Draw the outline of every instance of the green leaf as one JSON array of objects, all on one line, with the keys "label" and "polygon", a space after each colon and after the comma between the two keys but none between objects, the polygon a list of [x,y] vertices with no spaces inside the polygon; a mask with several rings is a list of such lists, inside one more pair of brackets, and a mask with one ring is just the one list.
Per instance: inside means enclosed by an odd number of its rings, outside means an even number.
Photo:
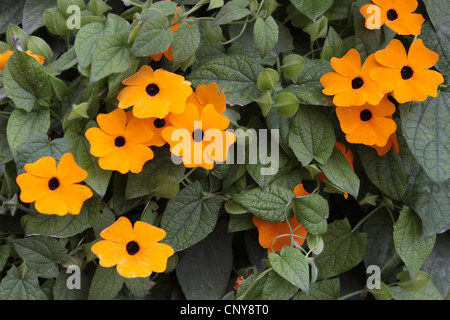
[{"label": "green leaf", "polygon": [[216,58],[202,65],[191,73],[187,78],[195,87],[202,84],[209,84],[213,82],[217,83],[219,89],[225,93],[228,105],[239,105],[243,106],[255,100],[259,95],[259,91],[256,85],[259,75],[264,69],[260,64],[245,56],[237,55]]},{"label": "green leaf", "polygon": [[32,34],[36,30],[43,26],[44,26],[44,22],[43,15],[46,9],[52,8],[57,6],[57,0],[27,0],[23,9],[22,24],[24,31],[28,34]]},{"label": "green leaf", "polygon": [[125,32],[106,35],[100,42],[95,51],[92,62],[90,78],[90,83],[96,82],[114,73],[120,73],[129,69],[133,65],[133,60],[131,57],[130,50],[127,45],[128,34]]},{"label": "green leaf", "polygon": [[250,2],[247,0],[233,0],[227,2],[219,11],[215,17],[214,24],[219,25],[227,24],[233,21],[241,19],[247,16],[252,12],[246,8]]},{"label": "green leaf", "polygon": [[436,98],[431,97],[422,103],[402,105],[400,114],[403,134],[406,139],[408,146],[415,158],[420,164],[431,179],[437,183],[441,183],[449,179],[450,175],[450,150],[447,144],[450,139],[450,130],[447,129],[450,122],[450,108],[448,102],[450,99],[450,93],[441,91]]},{"label": "green leaf", "polygon": [[398,219],[394,226],[394,231],[393,235],[394,239],[394,244],[397,252],[407,267],[410,273],[412,278],[416,275],[420,268],[427,258],[433,249],[436,238],[436,234],[425,238],[422,235],[422,227],[420,218],[412,210],[405,206],[401,211]]},{"label": "green leaf", "polygon": [[358,149],[360,158],[365,172],[371,182],[382,192],[389,197],[395,200],[400,200],[405,192],[408,182],[408,176],[405,172],[403,163],[398,153],[393,149],[389,150],[386,154],[380,157],[373,148],[365,147],[360,146]]},{"label": "green leaf", "polygon": [[423,289],[427,286],[430,281],[430,276],[424,272],[420,271],[415,275],[413,277],[409,271],[403,271],[397,274],[397,278],[399,281],[398,285],[399,285],[402,290],[408,292],[417,292]]},{"label": "green leaf", "polygon": [[78,124],[73,124],[65,131],[65,136],[70,146],[70,150],[74,156],[75,160],[79,166],[88,172],[88,177],[84,180],[88,186],[92,188],[99,196],[104,196],[106,192],[112,172],[113,171],[104,170],[99,167],[97,158],[91,155],[90,150],[90,145],[88,141],[85,137],[83,128]]},{"label": "green leaf", "polygon": [[315,263],[318,269],[318,279],[322,279],[334,276],[340,274],[353,268],[363,260],[366,250],[367,240],[367,236],[365,233],[357,232],[352,232],[350,224],[346,218],[340,220],[336,220],[328,225],[328,232],[322,236],[324,243],[324,249],[321,254],[315,258]]},{"label": "green leaf", "polygon": [[37,276],[32,272],[28,272],[23,274],[13,265],[6,275],[2,280],[0,284],[0,300],[47,300],[48,298],[39,286],[39,281]]},{"label": "green leaf", "polygon": [[339,277],[328,279],[324,279],[310,284],[309,292],[307,293],[301,291],[296,294],[293,298],[293,300],[337,300],[340,295],[340,281]]},{"label": "green leaf", "polygon": [[433,283],[440,292],[442,296],[446,296],[450,287],[450,255],[447,254],[447,251],[450,244],[450,233],[446,232],[448,233],[441,234],[436,237],[436,241],[433,250],[425,262],[421,269],[425,272],[429,274]]},{"label": "green leaf", "polygon": [[150,277],[146,277],[144,278],[125,278],[124,282],[126,286],[131,292],[135,297],[142,298],[146,296],[148,294],[150,286]]},{"label": "green leaf", "polygon": [[67,285],[67,281],[69,280],[69,284],[71,279],[68,278],[75,274],[70,272],[66,272],[69,270],[62,268],[58,276],[55,281],[52,292],[53,294],[53,300],[87,300],[89,291],[90,282],[90,278],[82,271],[80,273],[80,289],[69,289]]},{"label": "green leaf", "polygon": [[282,277],[276,272],[273,271],[268,274],[266,281],[264,283],[264,287],[261,294],[260,299],[263,300],[288,300],[298,291],[298,287],[294,285]]},{"label": "green leaf", "polygon": [[431,50],[439,54],[439,60],[435,66],[437,70],[444,74],[447,74],[448,79],[448,73],[450,70],[450,44],[447,37],[450,27],[447,19],[447,23],[442,25],[439,29],[435,30],[431,22],[426,20],[422,25],[420,37],[423,41],[425,46]]},{"label": "green leaf", "polygon": [[105,3],[104,1],[100,0],[90,0],[90,1],[87,6],[87,10],[91,12],[96,15],[101,16],[107,11],[111,10],[112,8]]},{"label": "green leaf", "polygon": [[174,33],[174,40],[172,45],[173,51],[173,63],[176,64],[180,63],[188,59],[193,55],[194,55],[197,49],[200,44],[200,33],[198,23],[197,21],[184,21],[178,28]]},{"label": "green leaf", "polygon": [[358,197],[360,185],[360,181],[358,177],[354,172],[351,166],[348,161],[339,149],[335,147],[331,155],[325,164],[319,164],[320,168],[324,174],[333,184],[346,191],[356,199]]},{"label": "green leaf", "polygon": [[274,253],[270,252],[268,255],[270,263],[275,272],[295,286],[306,292],[310,291],[309,290],[309,265],[306,257],[302,254],[300,250],[289,246],[284,246],[279,254]]},{"label": "green leaf", "polygon": [[443,300],[442,296],[436,288],[431,281],[430,281],[426,287],[421,290],[417,292],[411,292],[405,291],[399,286],[395,286],[391,287],[391,292],[394,300],[411,300],[415,301],[422,300],[435,300],[433,301]]},{"label": "green leaf", "polygon": [[171,246],[177,251],[187,248],[202,240],[214,230],[221,205],[221,199],[217,197],[212,197],[204,196],[200,183],[197,180],[196,182],[181,190],[172,198],[168,202],[161,219],[161,228],[165,230],[167,234],[163,242]]},{"label": "green leaf", "polygon": [[223,224],[200,242],[190,247],[181,258],[176,267],[176,274],[185,297],[189,300],[220,300],[226,292],[232,269],[233,254],[232,249],[232,234],[228,233]]},{"label": "green leaf", "polygon": [[289,133],[289,145],[292,150],[299,161],[305,166],[315,160],[321,164],[325,164],[333,152],[334,146],[336,140],[333,125],[325,114],[317,107],[300,105],[298,112],[292,121]]},{"label": "green leaf", "polygon": [[49,109],[41,109],[38,111],[33,111],[27,112],[21,109],[15,109],[10,116],[8,120],[7,131],[8,144],[13,155],[17,157],[17,148],[18,148],[32,138],[35,134],[40,133],[46,134],[50,127],[50,113]]},{"label": "green leaf", "polygon": [[380,288],[378,289],[372,289],[368,290],[375,298],[377,300],[391,300],[392,298],[392,294],[389,288],[386,284],[381,282],[380,284]]},{"label": "green leaf", "polygon": [[262,58],[266,57],[271,51],[274,47],[278,40],[278,35],[279,31],[278,26],[275,20],[272,16],[270,16],[264,20],[264,19],[258,17],[255,22],[253,31],[254,39],[257,48],[261,57]]},{"label": "green leaf", "polygon": [[265,221],[274,222],[280,222],[286,219],[286,211],[290,202],[295,196],[292,190],[281,187],[275,184],[270,184],[265,189],[257,188],[246,190],[233,196],[232,200],[243,206],[252,213]]},{"label": "green leaf", "polygon": [[10,255],[11,247],[9,244],[5,244],[0,246],[0,272],[3,271],[7,261]]},{"label": "green leaf", "polygon": [[94,54],[101,40],[104,36],[104,24],[95,22],[84,26],[79,30],[75,39],[74,45],[74,49],[78,60],[80,69],[83,70],[91,64],[93,59]]},{"label": "green leaf", "polygon": [[327,37],[326,37],[320,57],[321,59],[330,60],[334,57],[339,58],[341,58],[345,53],[344,43],[339,35],[334,29],[334,28],[330,26],[329,28]]},{"label": "green leaf", "polygon": [[308,33],[310,37],[310,41],[313,42],[319,39],[320,38],[325,38],[327,33],[328,20],[325,16],[321,16],[318,20],[311,23],[302,29],[304,32]]},{"label": "green leaf", "polygon": [[292,199],[292,203],[297,221],[301,222],[302,224],[309,233],[315,235],[322,234],[326,233],[327,229],[327,219],[329,215],[329,210],[328,203],[323,197],[318,194],[311,194],[311,195],[299,197]]},{"label": "green leaf", "polygon": [[110,300],[115,297],[122,288],[124,282],[124,278],[118,274],[115,267],[105,268],[97,265],[94,275],[92,279],[91,286],[89,290],[88,299],[91,300]]},{"label": "green leaf", "polygon": [[2,12],[2,15],[0,15],[0,34],[4,34],[6,31],[9,25],[14,24],[20,24],[22,17],[22,11],[25,4],[27,0],[7,0],[0,2],[0,12]]},{"label": "green leaf", "polygon": [[172,160],[169,150],[165,148],[163,149],[159,148],[155,150],[155,154],[153,159],[144,164],[142,171],[138,174],[132,174],[128,175],[125,191],[125,199],[131,199],[149,195],[157,197],[170,198],[175,196],[179,189],[179,181],[183,178],[185,171],[185,166],[175,164]]},{"label": "green leaf", "polygon": [[39,277],[48,278],[52,278],[57,276],[59,272],[58,268],[58,264],[66,262],[68,258],[67,254],[63,247],[58,240],[44,236],[33,236],[31,237],[21,238],[12,240],[11,242],[15,250],[24,261]]},{"label": "green leaf", "polygon": [[296,9],[309,18],[314,21],[328,10],[333,4],[335,0],[323,0],[319,1],[309,0],[289,0],[294,5]]},{"label": "green leaf", "polygon": [[29,112],[35,105],[50,106],[50,102],[52,95],[51,84],[43,67],[35,59],[24,52],[19,51],[15,51],[13,55],[7,61],[3,75],[4,75],[4,83],[7,96],[14,102],[16,107]]},{"label": "green leaf", "polygon": [[174,33],[169,27],[169,20],[160,10],[149,8],[142,17],[145,22],[139,32],[135,40],[131,49],[131,53],[134,57],[139,56],[146,56],[165,52],[173,41],[174,37]]}]

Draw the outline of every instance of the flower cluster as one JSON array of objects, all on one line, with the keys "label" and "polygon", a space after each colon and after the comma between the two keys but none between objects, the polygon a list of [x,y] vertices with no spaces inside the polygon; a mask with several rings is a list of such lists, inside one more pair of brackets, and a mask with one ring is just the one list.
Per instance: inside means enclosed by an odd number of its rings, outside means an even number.
[{"label": "flower cluster", "polygon": [[[425,47],[421,38],[411,42],[408,53],[400,39],[393,39],[386,47],[368,56],[361,67],[361,58],[359,52],[352,47],[342,58],[333,57],[330,62],[334,72],[330,72],[322,76],[320,80],[324,87],[323,93],[327,95],[333,95],[333,102],[336,106],[336,113],[342,130],[346,136],[346,140],[350,143],[367,145],[376,149],[379,155],[383,155],[392,147],[398,151],[396,132],[397,126],[392,117],[396,110],[395,102],[402,103],[413,101],[425,101],[428,96],[437,97],[437,87],[444,82],[444,78],[439,72],[430,69],[435,65],[439,58],[438,54]],[[417,34],[423,21],[423,17],[419,14],[411,14],[417,7],[417,0],[398,1],[392,0],[372,1],[380,7],[381,21],[399,34]],[[369,7],[374,5],[366,5],[361,8],[361,12],[366,18],[367,27]]]}]

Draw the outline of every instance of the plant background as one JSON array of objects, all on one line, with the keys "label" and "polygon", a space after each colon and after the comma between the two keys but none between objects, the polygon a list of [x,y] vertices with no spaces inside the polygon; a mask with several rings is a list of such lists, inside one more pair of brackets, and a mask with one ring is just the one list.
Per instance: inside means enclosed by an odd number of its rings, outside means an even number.
[{"label": "plant background", "polygon": [[[444,0],[419,1],[418,11],[426,18],[420,37],[427,47],[440,54],[436,67],[446,78],[437,98],[430,98],[424,102],[399,105],[394,117],[398,124],[399,154],[392,150],[380,158],[370,147],[346,144],[355,154],[354,173],[333,147],[335,141],[345,142],[330,98],[321,93],[320,77],[331,70],[329,59],[342,56],[354,46],[363,58],[387,45],[397,35],[385,26],[375,31],[366,30],[358,8],[369,1],[329,0],[291,0],[175,1],[171,4],[135,1],[95,0],[3,0],[0,4],[0,51],[12,50],[13,36],[18,36],[21,46],[46,57],[46,65],[20,63],[8,74],[0,72],[0,162],[1,166],[0,259],[0,299],[331,299],[346,298],[375,299],[446,299],[450,283],[449,227],[450,221],[448,125],[450,121],[448,84],[449,62],[449,4]],[[199,168],[192,172],[171,162],[168,147],[154,148],[156,158],[148,162],[141,173],[124,175],[100,169],[83,134],[94,123],[95,115],[115,109],[122,80],[134,73],[143,62],[182,74],[194,85],[216,82],[227,97],[227,113],[233,128],[280,129],[280,171],[274,176],[259,175],[262,164],[217,165],[211,172]],[[112,268],[102,268],[90,250],[102,230],[122,215],[157,225],[168,231],[164,241],[175,248],[176,254],[169,260],[167,272],[142,279],[124,279]],[[41,215],[18,201],[19,189],[14,180],[26,164],[46,155],[58,158],[69,150],[89,175],[85,182],[97,195],[85,203],[80,214],[61,217]],[[292,190],[299,182],[319,196],[308,212],[310,237],[304,246],[308,256],[296,249],[270,255],[258,244],[257,231],[251,221],[252,215],[282,218],[293,197]],[[382,289],[373,291],[366,288],[367,268],[371,264],[382,267]],[[67,267],[74,264],[82,269],[82,285],[80,291],[66,288]],[[67,28],[67,8],[71,3],[82,7],[81,30]],[[173,34],[168,28],[168,20],[174,16],[175,3],[186,7],[183,27]],[[146,55],[162,50],[173,42],[174,61],[152,62]],[[276,96],[283,92],[295,97],[294,107],[277,101]],[[143,32],[132,22],[138,12],[149,25]],[[320,170],[329,170],[330,182],[326,184],[315,179]],[[268,67],[277,74],[264,83],[259,75]],[[315,149],[309,154],[304,153],[323,136],[327,137],[320,144],[326,152]],[[232,288],[239,275],[246,279],[237,291]],[[300,61],[286,59],[291,53],[303,56]],[[399,36],[407,44],[413,37]],[[350,193],[348,200],[342,196],[343,189]]]}]

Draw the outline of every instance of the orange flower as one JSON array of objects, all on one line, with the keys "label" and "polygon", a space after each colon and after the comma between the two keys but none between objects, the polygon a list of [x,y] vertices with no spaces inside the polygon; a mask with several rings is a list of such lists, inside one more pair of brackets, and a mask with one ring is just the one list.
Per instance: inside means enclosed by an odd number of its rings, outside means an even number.
[{"label": "orange flower", "polygon": [[411,45],[407,54],[403,45],[398,39],[393,39],[385,49],[377,51],[375,55],[376,60],[381,66],[373,68],[370,73],[370,77],[379,84],[381,93],[392,92],[392,96],[400,103],[411,101],[422,101],[426,100],[428,95],[436,98],[438,86],[444,82],[444,78],[439,72],[428,69],[435,65],[439,58],[438,54],[430,50],[424,46],[422,39],[415,40]]},{"label": "orange flower", "polygon": [[82,181],[87,177],[88,173],[77,165],[71,153],[66,153],[61,158],[57,166],[54,157],[43,157],[33,163],[26,164],[24,167],[26,173],[21,174],[15,179],[21,190],[20,200],[27,203],[35,202],[35,207],[38,212],[45,214],[54,214],[62,216],[68,213],[76,215],[80,213],[84,201],[92,197],[93,193],[88,187],[77,183]]},{"label": "orange flower", "polygon": [[[0,55],[0,70],[4,71],[5,66],[7,61],[14,52],[12,51],[7,51],[1,54]],[[31,51],[27,50],[26,53],[31,56],[35,58],[41,65],[45,62],[45,58],[39,55],[35,54],[34,55]]]},{"label": "orange flower", "polygon": [[371,30],[380,28],[384,24],[400,35],[419,35],[424,19],[421,14],[411,13],[416,10],[418,6],[418,0],[371,0],[377,5],[367,4],[361,7],[360,11],[366,20],[366,28]]},{"label": "orange flower", "polygon": [[342,130],[346,135],[347,141],[351,143],[358,143],[368,145],[385,146],[390,136],[396,131],[397,125],[392,119],[392,115],[395,111],[395,105],[385,96],[377,106],[366,104],[362,106],[346,107],[336,107],[336,113]]},{"label": "orange flower", "polygon": [[399,147],[396,133],[394,132],[389,138],[385,146],[380,147],[375,145],[371,146],[372,147],[376,150],[379,156],[383,156],[385,154],[392,148],[394,148],[399,154]]},{"label": "orange flower", "polygon": [[[271,222],[265,221],[253,215],[252,219],[253,223],[257,227],[259,235],[258,239],[261,246],[267,249],[268,252],[280,252],[284,245],[291,246],[291,231],[292,229],[293,239],[299,246],[303,244],[307,235],[307,232],[300,222],[296,220],[295,216],[287,221],[279,222]],[[295,187],[294,192],[297,197],[309,195],[301,183]]]},{"label": "orange flower", "polygon": [[333,102],[336,106],[359,106],[368,103],[375,105],[378,104],[383,96],[379,91],[378,85],[369,77],[369,73],[376,64],[375,57],[372,55],[367,58],[363,66],[361,68],[361,61],[359,52],[352,48],[341,58],[332,57],[331,61],[331,65],[336,72],[330,72],[322,76],[320,81],[324,88],[322,92],[327,95],[334,95]]},{"label": "orange flower", "polygon": [[[231,132],[226,130],[230,122],[228,118],[218,113],[212,104],[208,104],[200,111],[197,106],[191,103],[187,103],[185,112],[181,114],[170,114],[168,118],[172,126],[167,127],[162,130],[162,137],[169,143],[171,152],[175,155],[182,158],[183,164],[187,167],[202,167],[209,170],[214,167],[214,162],[224,162],[227,157],[229,148],[236,140],[236,136]],[[182,141],[179,142],[181,137]]]},{"label": "orange flower", "polygon": [[153,152],[148,146],[154,134],[147,125],[138,119],[133,117],[129,111],[128,117],[124,110],[120,109],[116,109],[108,114],[99,114],[97,117],[97,122],[100,128],[94,127],[88,129],[85,134],[90,144],[90,151],[92,155],[99,158],[99,166],[105,170],[116,170],[123,174],[128,172],[137,173],[141,172],[144,163],[153,158]]},{"label": "orange flower", "polygon": [[99,257],[99,264],[103,267],[112,267],[117,265],[117,272],[122,276],[127,278],[144,277],[150,276],[152,272],[162,272],[166,270],[167,264],[167,259],[174,254],[174,249],[168,245],[158,242],[164,238],[166,234],[164,230],[141,221],[136,221],[133,227],[128,218],[122,216],[113,224],[102,231],[100,235],[104,240],[97,242],[91,247],[91,251]]},{"label": "orange flower", "polygon": [[153,70],[149,65],[143,65],[139,71],[130,77],[121,82],[127,86],[122,89],[118,96],[119,104],[119,108],[124,109],[133,106],[133,115],[138,118],[147,118],[152,117],[163,118],[170,112],[178,114],[184,112],[187,97],[192,94],[192,89],[189,82],[185,80],[183,76],[161,69]]},{"label": "orange flower", "polygon": [[199,107],[200,112],[205,105],[212,104],[218,113],[223,114],[226,109],[226,99],[224,91],[219,93],[219,86],[215,83],[211,83],[206,85],[199,85],[191,95],[187,98],[186,103],[192,103]]},{"label": "orange flower", "polygon": [[[346,147],[343,143],[336,141],[335,143],[335,147],[340,150],[350,165],[352,169],[354,169],[353,165],[353,161],[354,157],[352,152],[351,150],[346,148]],[[325,175],[324,173],[321,173],[319,176],[320,179],[325,182],[329,180]],[[344,198],[347,199],[348,197],[348,192],[344,192]]]}]

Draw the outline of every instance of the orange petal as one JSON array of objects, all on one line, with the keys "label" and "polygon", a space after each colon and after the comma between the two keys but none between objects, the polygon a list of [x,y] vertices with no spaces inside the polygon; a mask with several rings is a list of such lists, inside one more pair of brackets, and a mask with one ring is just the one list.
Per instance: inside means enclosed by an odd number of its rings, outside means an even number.
[{"label": "orange petal", "polygon": [[439,59],[439,54],[427,48],[423,43],[423,39],[416,39],[411,45],[409,49],[408,56],[408,60],[410,64],[415,71],[421,69],[428,69],[432,67],[436,64]]},{"label": "orange petal", "polygon": [[199,102],[202,106],[206,106],[208,104],[212,104],[218,113],[223,114],[226,109],[226,100],[224,92],[219,92],[219,88],[216,83],[212,83],[207,85],[199,85],[195,91],[195,95]]},{"label": "orange petal", "polygon": [[55,177],[56,175],[56,162],[54,158],[53,157],[45,156],[33,163],[25,164],[24,169],[29,173],[36,176],[41,177],[48,178]]},{"label": "orange petal", "polygon": [[167,267],[167,262],[168,258],[174,254],[174,249],[168,245],[161,243],[154,243],[151,247],[147,248],[143,248],[142,254],[146,262],[150,265],[152,270],[159,273],[165,271]]},{"label": "orange petal", "polygon": [[5,66],[7,61],[14,52],[12,51],[7,51],[1,54],[0,55],[0,70],[4,71]]},{"label": "orange petal", "polygon": [[205,106],[201,112],[201,116],[202,126],[204,130],[205,131],[212,128],[221,130],[225,130],[229,126],[230,120],[226,117],[216,111],[216,110],[212,104],[207,104],[209,105]]},{"label": "orange petal", "polygon": [[364,16],[365,20],[365,27],[368,29],[372,30],[380,28],[385,22],[386,21],[385,10],[376,5],[370,4],[366,4],[360,8],[360,13]]},{"label": "orange petal", "polygon": [[411,101],[425,101],[427,98],[427,94],[424,90],[422,86],[418,83],[410,80],[414,79],[412,78],[406,81],[403,81],[393,90],[392,95],[399,103],[403,103]]},{"label": "orange petal", "polygon": [[397,127],[395,121],[390,118],[378,117],[374,117],[370,120],[370,124],[374,129],[376,133],[376,142],[373,144],[379,146],[384,146],[387,142],[390,136],[396,131]]},{"label": "orange petal", "polygon": [[401,77],[400,69],[395,69],[384,67],[379,67],[381,68],[376,68],[370,72],[370,78],[372,79],[379,85],[380,93],[385,94],[390,92],[402,83],[403,79]]},{"label": "orange petal", "polygon": [[394,1],[392,0],[372,0],[372,2],[381,7],[386,8],[392,8],[394,5]]},{"label": "orange petal", "polygon": [[[121,148],[121,153],[125,154],[127,158],[129,165],[129,171],[133,173],[140,173],[142,170],[144,164],[149,160],[153,159],[154,155],[153,151],[148,147],[144,145],[140,144],[131,143],[127,143],[124,147]],[[122,172],[124,174],[124,168]]]},{"label": "orange petal", "polygon": [[128,123],[124,135],[126,141],[131,141],[134,143],[138,143],[143,144],[149,141],[153,138],[153,132],[150,127],[144,119],[132,118]]},{"label": "orange petal", "polygon": [[48,184],[48,179],[40,177],[35,176],[28,173],[24,173],[17,176],[16,181],[21,190],[20,196],[20,200],[27,203],[30,203],[35,201],[49,191]]},{"label": "orange petal", "polygon": [[355,106],[359,106],[365,103],[366,102],[365,95],[362,91],[351,89],[335,95],[333,99],[333,103],[337,106],[340,107]]},{"label": "orange petal", "polygon": [[88,129],[85,134],[86,137],[90,144],[90,153],[96,157],[101,157],[109,153],[115,148],[114,143],[116,136],[109,135],[99,128],[94,127]]},{"label": "orange petal", "polygon": [[107,133],[112,135],[117,136],[123,135],[126,125],[127,117],[125,111],[121,109],[116,109],[111,112],[107,114],[99,114],[97,117],[97,122],[100,128]]},{"label": "orange petal", "polygon": [[228,156],[229,148],[236,140],[235,134],[230,131],[221,131],[217,129],[210,129],[207,131],[205,133],[203,141],[213,141],[205,146],[205,151],[214,161],[221,162],[225,162]]},{"label": "orange petal", "polygon": [[127,173],[130,169],[130,162],[126,153],[122,150],[123,148],[115,148],[110,152],[104,156],[100,157],[98,163],[101,168],[105,170],[116,170],[123,174]]},{"label": "orange petal", "polygon": [[352,48],[341,58],[333,57],[330,61],[333,68],[336,72],[344,76],[348,77],[352,79],[359,76],[361,72],[361,61],[359,52],[356,49]]},{"label": "orange petal", "polygon": [[322,92],[327,95],[334,95],[340,93],[341,93],[352,88],[351,83],[352,79],[343,76],[335,72],[329,72],[322,76],[320,80],[321,84],[325,87],[322,91]]},{"label": "orange petal", "polygon": [[433,97],[437,97],[439,85],[444,82],[444,78],[441,73],[434,70],[422,70],[420,71],[415,71],[412,79],[417,83],[417,86],[420,86],[423,91],[428,95]]},{"label": "orange petal", "polygon": [[58,193],[53,191],[48,191],[43,196],[36,200],[35,205],[36,210],[41,213],[46,214],[66,215],[68,212],[68,207],[64,200],[59,197]]},{"label": "orange petal", "polygon": [[336,107],[336,112],[339,122],[340,120],[340,125],[343,132],[348,134],[354,132],[359,127],[360,123],[360,114],[361,108],[359,107],[338,107],[337,109]]},{"label": "orange petal", "polygon": [[103,239],[108,240],[119,243],[128,243],[134,239],[133,232],[133,228],[128,218],[122,216],[114,223],[110,226],[104,229],[100,234]]},{"label": "orange petal", "polygon": [[147,261],[138,257],[142,254],[140,249],[140,252],[134,256],[126,255],[124,260],[123,260],[117,264],[117,272],[122,276],[126,278],[145,277],[149,277],[152,272],[152,268],[147,262]]},{"label": "orange petal", "polygon": [[305,190],[303,184],[297,184],[293,191],[296,196],[297,197],[310,195],[310,193]]},{"label": "orange petal", "polygon": [[146,91],[146,86],[139,86],[128,86],[123,88],[118,95],[117,98],[119,102],[118,107],[121,109],[126,109],[139,103],[144,103],[150,100],[150,98]]},{"label": "orange petal", "polygon": [[402,43],[398,39],[393,39],[385,49],[380,50],[375,53],[375,57],[378,63],[391,68],[395,68],[400,69],[407,64],[407,56],[406,51]]},{"label": "orange petal", "polygon": [[79,167],[71,153],[65,153],[61,158],[58,164],[57,171],[57,176],[63,185],[68,184],[75,183],[83,181],[87,177],[88,173],[83,168]]},{"label": "orange petal", "polygon": [[97,242],[91,247],[91,251],[100,258],[99,263],[102,267],[110,267],[114,266],[124,260],[127,254],[123,243],[119,243],[105,240],[102,240]]},{"label": "orange petal", "polygon": [[153,70],[150,66],[146,65],[143,65],[135,74],[129,77],[122,81],[122,84],[129,86],[146,86],[152,82],[153,78]]},{"label": "orange petal", "polygon": [[188,130],[191,132],[195,131],[194,130],[194,123],[195,121],[199,121],[201,120],[199,111],[196,105],[188,103],[185,108],[185,111],[181,114],[170,114],[169,116],[169,120],[174,127],[179,128],[183,128]]},{"label": "orange petal", "polygon": [[147,118],[151,117],[164,118],[170,112],[170,108],[166,101],[159,96],[159,93],[158,95],[150,98],[150,97],[141,100],[136,103],[133,108],[133,115],[138,118]]},{"label": "orange petal", "polygon": [[150,246],[162,240],[166,236],[166,232],[162,229],[154,226],[148,223],[141,221],[136,221],[134,225],[134,235],[137,242],[141,244]]},{"label": "orange petal", "polygon": [[393,0],[394,4],[394,6],[397,10],[407,12],[412,12],[416,10],[418,6],[418,1],[416,0]]},{"label": "orange petal", "polygon": [[93,196],[92,191],[86,186],[78,184],[72,184],[70,185],[66,185],[58,187],[55,191],[58,195],[60,199],[66,203],[69,213],[76,215],[80,213],[82,207],[84,202],[85,201]]}]

